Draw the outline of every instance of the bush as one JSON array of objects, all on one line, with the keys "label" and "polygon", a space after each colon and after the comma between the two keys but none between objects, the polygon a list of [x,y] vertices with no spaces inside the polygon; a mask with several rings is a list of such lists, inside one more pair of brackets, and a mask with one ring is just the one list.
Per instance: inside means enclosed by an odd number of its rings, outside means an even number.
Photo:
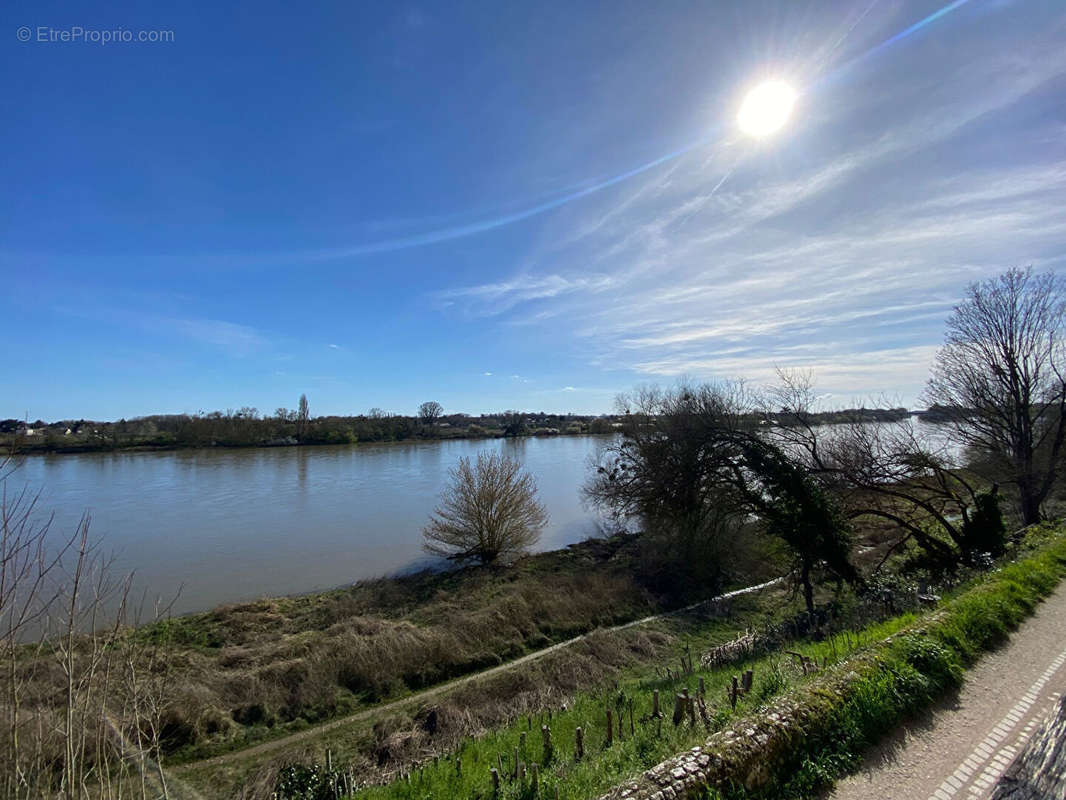
[{"label": "bush", "polygon": [[548,521],[547,509],[536,499],[536,483],[531,474],[522,472],[520,463],[515,459],[495,453],[481,452],[475,466],[465,457],[451,473],[452,484],[444,491],[441,502],[424,531],[424,549],[429,553],[460,561],[472,560],[484,564],[516,558],[538,541],[541,531]]},{"label": "bush", "polygon": [[965,521],[961,529],[962,545],[965,555],[972,559],[975,555],[986,554],[996,558],[1004,553],[1007,540],[1007,532],[1001,512],[998,491],[994,487],[991,491],[979,493],[976,497],[974,510]]}]

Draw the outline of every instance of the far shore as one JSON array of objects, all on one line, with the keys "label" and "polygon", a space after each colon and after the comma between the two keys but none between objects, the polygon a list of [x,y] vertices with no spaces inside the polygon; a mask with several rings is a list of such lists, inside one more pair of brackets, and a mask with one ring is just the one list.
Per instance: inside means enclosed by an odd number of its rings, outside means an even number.
[{"label": "far shore", "polygon": [[[101,452],[148,452],[196,449],[293,447],[532,437],[606,435],[621,432],[629,422],[623,415],[586,415],[510,412],[474,417],[460,413],[431,420],[395,415],[342,417],[332,416],[299,419],[291,415],[259,416],[255,408],[233,412],[190,415],[157,415],[113,422],[77,420],[27,423],[12,419],[0,421],[0,447],[12,453],[27,454],[43,453],[70,454]],[[897,422],[912,417],[935,424],[948,418],[938,411],[912,411],[905,408],[881,409],[858,408],[813,414],[812,424]],[[752,415],[753,424],[776,424],[774,414]]]}]

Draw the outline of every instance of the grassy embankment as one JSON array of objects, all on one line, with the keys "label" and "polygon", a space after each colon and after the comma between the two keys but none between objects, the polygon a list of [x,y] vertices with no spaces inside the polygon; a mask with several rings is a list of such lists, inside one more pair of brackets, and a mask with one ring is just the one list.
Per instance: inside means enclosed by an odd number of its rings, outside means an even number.
[{"label": "grassy embankment", "polygon": [[337,767],[357,775],[364,781],[383,781],[451,752],[469,737],[511,726],[525,730],[525,719],[558,712],[564,705],[571,706],[585,695],[605,692],[638,671],[650,673],[666,662],[676,671],[675,655],[687,644],[694,651],[730,640],[737,635],[737,618],[762,620],[770,608],[794,608],[791,599],[777,594],[770,603],[766,597],[743,597],[734,602],[730,619],[710,619],[706,613],[684,613],[621,631],[593,633],[577,644],[491,676],[478,676],[466,683],[373,709],[325,730],[309,729],[305,737],[267,752],[235,752],[223,759],[185,764],[175,769],[178,776],[210,797],[271,797],[280,766],[321,762],[328,748]]},{"label": "grassy embankment", "polygon": [[[639,542],[625,536],[585,542],[562,550],[535,555],[506,567],[465,569],[360,582],[348,588],[313,595],[265,599],[156,622],[134,634],[166,647],[170,666],[164,743],[170,764],[201,759],[305,729],[311,725],[348,715],[457,677],[483,670],[581,634],[658,613],[699,597],[665,597],[652,593],[638,581]],[[756,582],[773,576],[774,565],[753,558],[741,581]]]},{"label": "grassy embankment", "polygon": [[[515,747],[522,762],[538,764],[541,797],[591,798],[675,753],[706,741],[708,733],[728,727],[767,729],[769,745],[744,744],[735,752],[724,749],[721,797],[806,797],[856,761],[864,748],[900,720],[959,683],[963,668],[1000,641],[1055,587],[1066,570],[1066,539],[1061,528],[1030,535],[1025,560],[972,580],[951,593],[936,613],[919,616],[908,614],[818,642],[793,643],[788,647],[822,663],[847,662],[843,667],[804,676],[793,658],[777,653],[736,663],[725,669],[697,669],[694,673],[665,679],[660,668],[648,664],[625,671],[611,688],[576,692],[565,710],[522,716],[485,734],[462,741],[446,759],[413,771],[409,778],[358,792],[360,798],[492,797],[489,767],[502,765],[501,798],[532,797],[530,765],[525,782],[512,780]],[[670,697],[685,687],[694,692],[701,677],[706,688],[709,723],[672,725]],[[672,643],[686,642],[696,652],[720,641],[736,621],[698,624]],[[788,727],[769,723],[759,707],[784,692],[786,709],[800,709],[798,724]],[[754,670],[754,690],[731,710],[724,700],[731,677],[744,669]],[[606,709],[626,720],[609,748],[606,744]],[[651,693],[659,688],[667,720],[650,720]],[[541,743],[540,724],[550,724],[554,750],[546,759]],[[575,758],[576,728],[584,730],[584,758]],[[740,617],[749,620],[762,604],[754,602]],[[630,698],[635,703],[632,728],[628,711]]]},{"label": "grassy embankment", "polygon": [[[328,746],[337,762],[374,781],[455,746],[463,736],[497,728],[519,714],[555,709],[579,692],[598,691],[640,671],[655,670],[688,640],[693,652],[730,639],[746,628],[793,615],[801,608],[797,597],[780,592],[734,600],[730,620],[698,613],[671,617],[636,629],[612,633],[598,632],[579,644],[503,674],[449,692],[443,697],[377,713],[375,700],[399,699],[434,682],[397,683],[390,692],[366,696],[322,717],[243,724],[178,751],[168,762],[180,765],[177,772],[209,793],[221,786],[220,797],[248,784],[256,787],[251,796],[270,797],[279,765],[319,761]],[[249,624],[247,637],[267,663],[275,639],[320,639],[307,631],[307,609],[345,601],[345,625],[368,631],[366,660],[379,680],[390,681],[403,674],[396,661],[376,661],[376,654],[391,648],[392,629],[379,641],[368,624],[367,601],[387,608],[390,619],[409,635],[476,638],[486,634],[483,626],[470,628],[467,620],[491,615],[490,640],[478,642],[487,653],[518,627],[527,632],[485,661],[458,662],[461,650],[433,650],[446,660],[435,668],[444,679],[510,660],[542,645],[594,629],[596,617],[608,626],[675,607],[680,599],[653,596],[637,582],[640,543],[630,538],[588,543],[561,551],[537,555],[509,568],[422,576],[364,584],[330,595],[274,600],[187,618],[191,639],[216,638],[216,616],[244,618],[277,606],[289,618],[287,634]],[[785,559],[768,548],[773,542],[756,539],[748,543],[754,550],[733,549],[734,572],[729,588],[757,583],[786,571]],[[341,717],[341,727],[319,726],[298,741],[265,752],[235,753],[223,762],[191,762],[301,732],[316,723]],[[893,532],[872,525],[858,539],[863,562],[878,562]],[[305,652],[309,668],[329,677],[333,655],[319,647]],[[266,697],[282,691],[291,673],[270,669]],[[425,649],[418,647],[405,651],[405,664],[425,669]],[[232,646],[218,651],[228,665]],[[233,718],[247,719],[238,706]],[[349,601],[351,593],[360,596],[360,604]],[[557,635],[545,636],[553,623]],[[305,609],[294,613],[289,604]]]},{"label": "grassy embankment", "polygon": [[351,587],[314,595],[266,599],[162,621],[141,629],[137,635],[163,643],[172,652],[171,691],[167,746],[176,762],[217,754],[357,711],[455,677],[482,670],[577,635],[661,611],[667,601],[644,590],[634,579],[635,542],[622,536],[530,557],[512,566],[493,569],[476,568],[359,582]]},{"label": "grassy embankment", "polygon": [[[580,695],[601,693],[623,682],[656,674],[667,663],[677,670],[677,655],[685,646],[694,654],[732,639],[746,628],[792,617],[801,609],[800,599],[784,589],[735,599],[725,608],[705,608],[620,632],[597,632],[580,643],[536,661],[426,699],[347,719],[338,727],[324,726],[268,752],[234,753],[223,761],[185,764],[177,773],[212,796],[229,796],[240,789],[248,796],[270,797],[279,765],[320,761],[327,748],[331,748],[334,762],[359,775],[361,780],[376,781],[457,746],[465,736],[497,729],[522,715],[548,713]],[[737,561],[747,564],[742,584],[752,584],[783,570],[778,561],[762,550]],[[607,558],[608,562],[632,576],[632,541]],[[875,560],[884,544],[881,530],[862,538],[863,549]],[[579,553],[601,545],[589,543],[575,549]],[[562,554],[546,554],[547,559],[573,558]],[[466,581],[457,577],[459,587]]]},{"label": "grassy embankment", "polygon": [[[896,634],[871,646],[838,671],[803,688],[793,699],[803,711],[803,722],[782,739],[778,758],[771,760],[764,785],[756,787],[733,786],[719,792],[726,800],[751,800],[766,798],[803,798],[831,786],[835,779],[859,765],[863,752],[894,727],[961,684],[966,670],[984,653],[1004,643],[1012,632],[1059,584],[1066,573],[1066,530],[1061,523],[1032,531],[1028,544],[1034,551],[955,592],[935,613],[901,626]],[[755,756],[766,764],[768,753],[763,751]]]}]

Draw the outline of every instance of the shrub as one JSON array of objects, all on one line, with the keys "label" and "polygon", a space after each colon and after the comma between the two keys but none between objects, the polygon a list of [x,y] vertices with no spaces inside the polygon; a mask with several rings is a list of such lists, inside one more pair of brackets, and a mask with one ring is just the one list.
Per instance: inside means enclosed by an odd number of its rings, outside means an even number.
[{"label": "shrub", "polygon": [[485,564],[518,556],[538,541],[541,531],[548,521],[547,509],[536,499],[536,484],[532,475],[522,472],[520,463],[515,459],[495,453],[481,452],[473,466],[468,458],[461,458],[457,468],[452,471],[452,484],[443,492],[442,501],[424,531],[424,549],[433,554],[460,561],[472,560]]}]

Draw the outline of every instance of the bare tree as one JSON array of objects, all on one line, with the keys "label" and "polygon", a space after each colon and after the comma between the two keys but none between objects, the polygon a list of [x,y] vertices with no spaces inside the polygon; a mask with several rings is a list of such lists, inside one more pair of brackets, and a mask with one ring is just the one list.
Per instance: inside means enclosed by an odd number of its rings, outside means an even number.
[{"label": "bare tree", "polygon": [[944,406],[954,412],[950,424],[959,440],[986,457],[1008,482],[1017,487],[1020,514],[1025,525],[1039,521],[1042,506],[1056,479],[1066,426],[1066,351],[1064,347],[1064,314],[1066,310],[1066,286],[1054,273],[1033,274],[1031,270],[1013,269],[995,278],[970,285],[965,298],[949,318],[945,343],[938,352],[923,398],[931,405]]},{"label": "bare tree", "polygon": [[912,539],[938,563],[948,565],[957,562],[961,556],[987,552],[998,554],[996,538],[1005,535],[996,525],[998,499],[995,485],[990,486],[962,467],[947,443],[925,435],[910,419],[872,424],[860,416],[831,424],[817,424],[814,409],[816,394],[811,373],[778,371],[779,384],[768,388],[763,399],[766,435],[803,464],[809,475],[834,496],[847,519],[876,518],[895,524],[902,532],[889,553]]},{"label": "bare tree", "polygon": [[432,425],[443,415],[443,408],[440,403],[433,401],[427,401],[420,405],[418,411],[418,415],[423,424],[428,425]]},{"label": "bare tree", "polygon": [[483,564],[515,558],[536,543],[548,520],[547,509],[536,499],[536,483],[531,474],[522,471],[520,463],[515,459],[495,453],[481,452],[473,466],[468,458],[461,458],[457,467],[451,471],[451,484],[443,493],[441,502],[424,531],[424,548],[427,552],[460,561],[477,561]]}]

